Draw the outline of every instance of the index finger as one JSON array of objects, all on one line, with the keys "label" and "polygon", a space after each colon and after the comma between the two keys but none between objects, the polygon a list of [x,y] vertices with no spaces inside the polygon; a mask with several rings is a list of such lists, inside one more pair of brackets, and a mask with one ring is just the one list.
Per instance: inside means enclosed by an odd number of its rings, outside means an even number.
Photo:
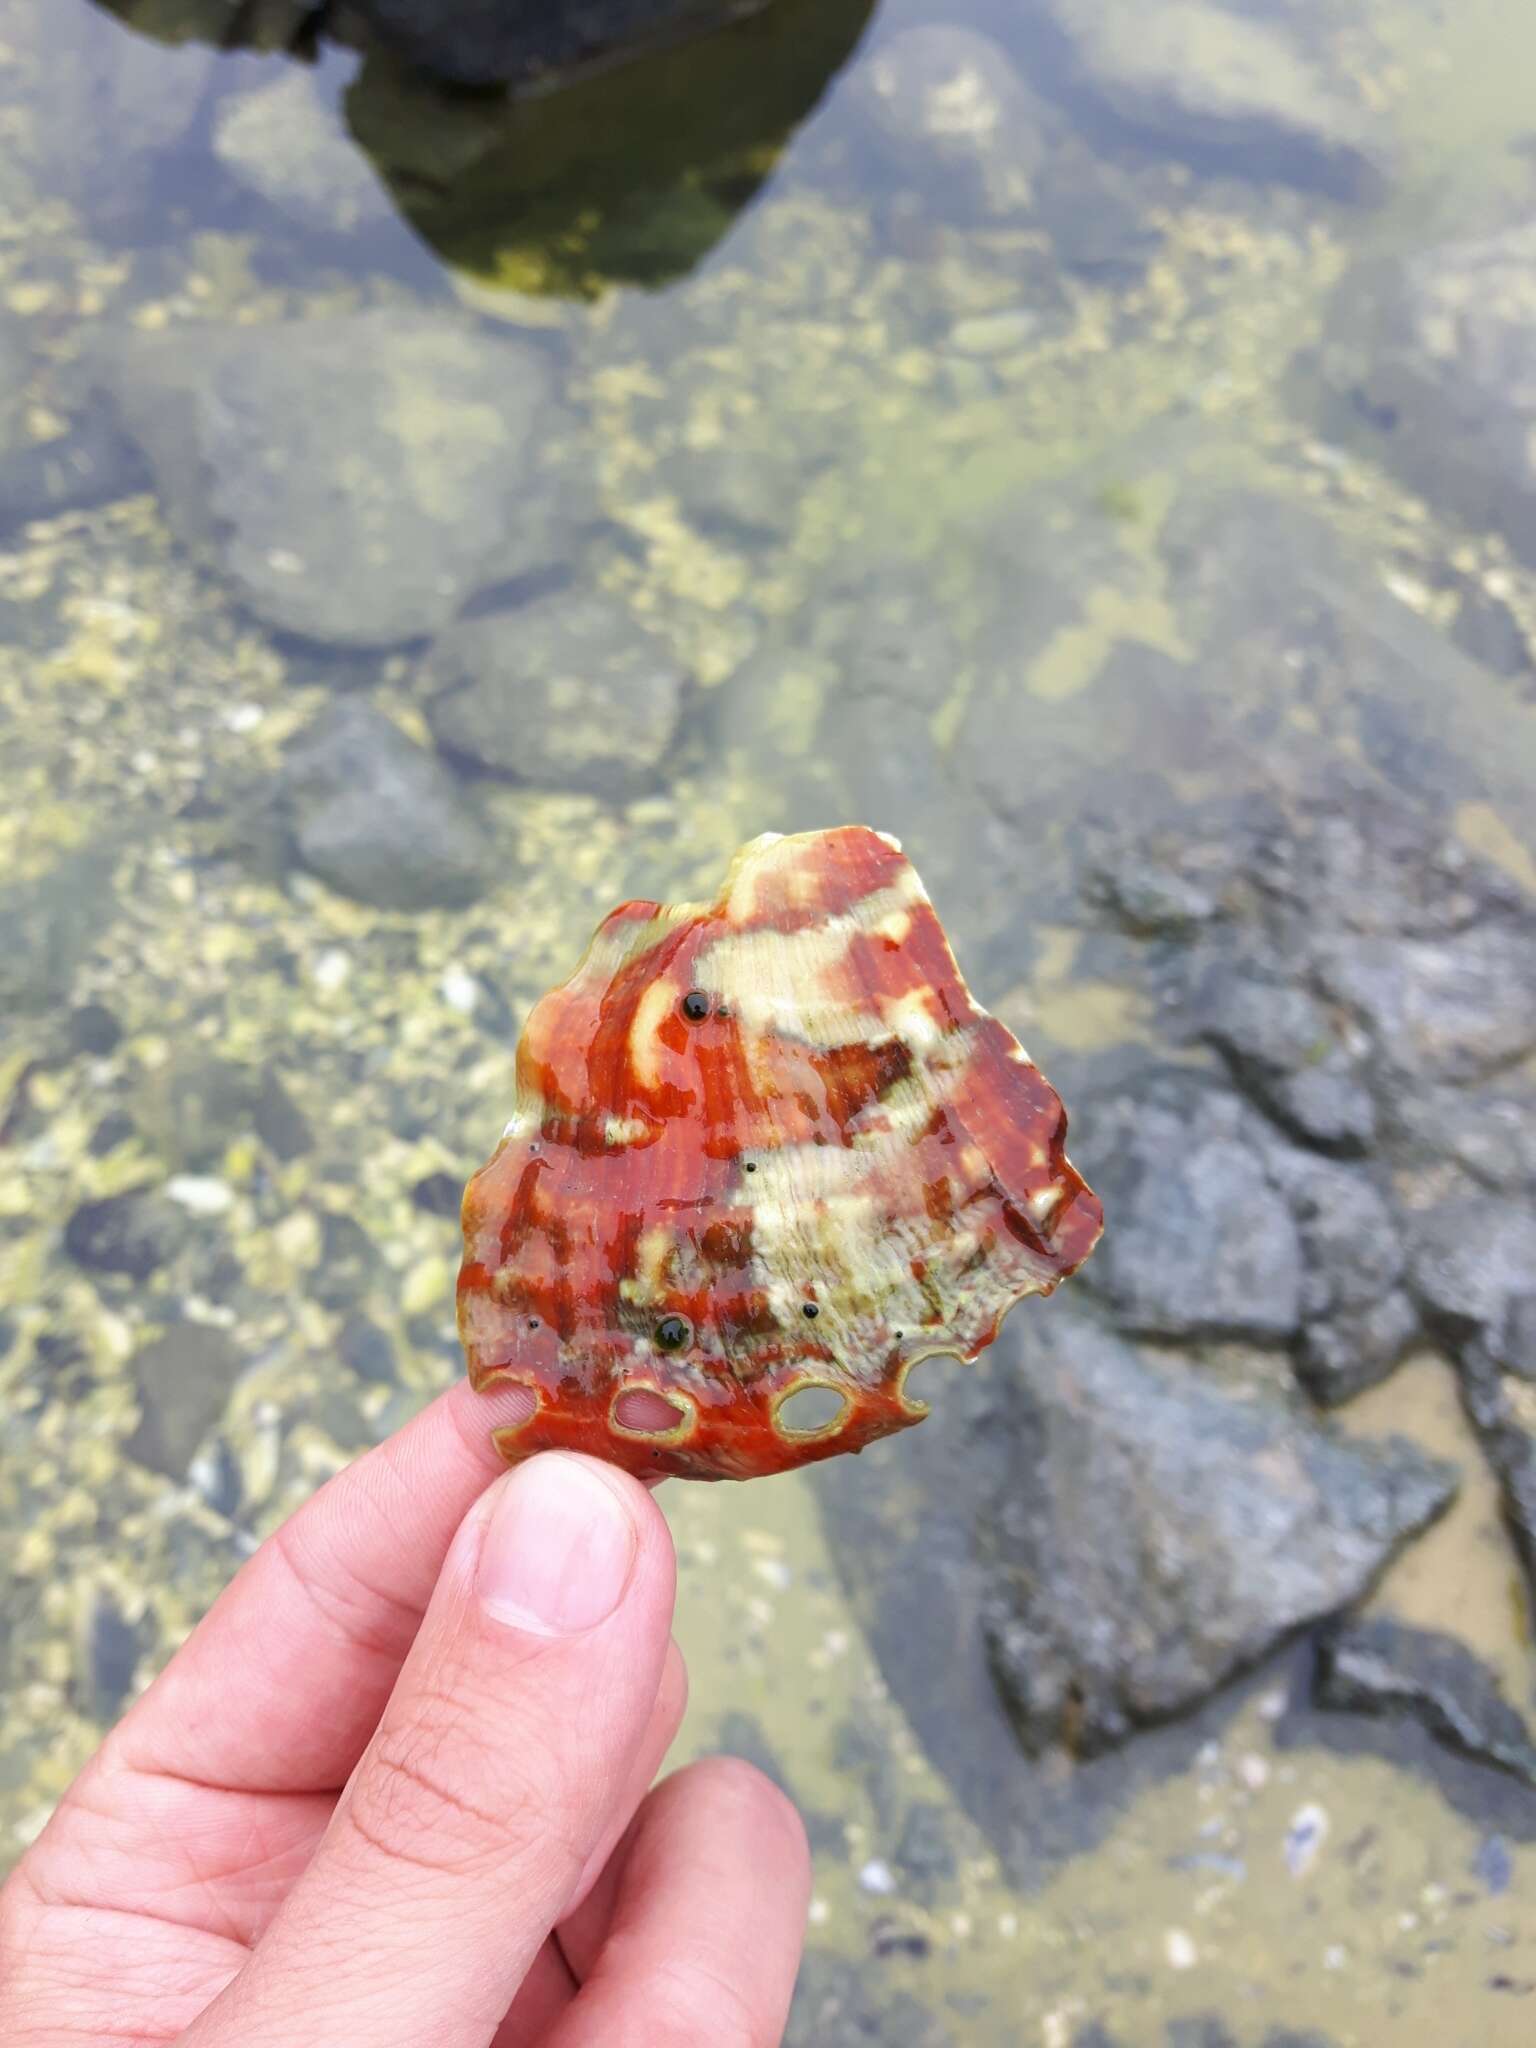
[{"label": "index finger", "polygon": [[255,1553],[111,1739],[120,1764],[246,1791],[327,1791],[343,1784],[369,1740],[421,1621],[455,1532],[476,1497],[506,1469],[490,1438],[493,1429],[519,1420],[527,1397],[521,1389],[476,1394],[463,1380],[433,1402],[404,1429],[331,1480]]}]

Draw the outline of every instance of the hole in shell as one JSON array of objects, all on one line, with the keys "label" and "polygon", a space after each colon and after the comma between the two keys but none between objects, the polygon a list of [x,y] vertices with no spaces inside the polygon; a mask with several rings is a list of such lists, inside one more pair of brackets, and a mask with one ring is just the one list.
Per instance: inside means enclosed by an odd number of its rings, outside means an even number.
[{"label": "hole in shell", "polygon": [[800,1386],[784,1398],[775,1409],[775,1422],[782,1434],[792,1437],[819,1435],[840,1426],[849,1410],[848,1396],[836,1388],[820,1382]]},{"label": "hole in shell", "polygon": [[931,1355],[917,1361],[904,1372],[899,1382],[901,1398],[909,1408],[928,1408],[941,1393],[945,1377],[944,1367],[954,1363],[954,1359],[941,1355]]},{"label": "hole in shell", "polygon": [[515,1430],[522,1428],[533,1418],[538,1406],[538,1397],[533,1388],[527,1385],[516,1384],[495,1390],[500,1411],[497,1428]]},{"label": "hole in shell", "polygon": [[646,1388],[631,1388],[619,1394],[613,1405],[612,1417],[621,1428],[637,1433],[660,1435],[670,1434],[686,1420],[684,1412],[658,1391]]}]

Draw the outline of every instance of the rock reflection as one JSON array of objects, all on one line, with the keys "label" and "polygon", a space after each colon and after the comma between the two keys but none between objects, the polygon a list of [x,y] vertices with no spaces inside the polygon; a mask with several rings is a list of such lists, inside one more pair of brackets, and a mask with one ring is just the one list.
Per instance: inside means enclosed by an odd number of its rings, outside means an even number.
[{"label": "rock reflection", "polygon": [[[313,5],[313,0],[96,0],[99,5],[154,41],[311,57],[342,48],[362,57],[345,99],[345,123],[406,224],[446,263],[492,286],[590,299],[612,281],[657,287],[685,274],[718,243],[773,171],[789,140],[856,48],[875,0],[777,0],[771,8],[624,3],[596,11],[618,40],[595,54],[579,51],[566,8],[538,11],[552,32],[536,47],[526,31],[469,23],[477,9],[436,9],[442,31],[435,45],[421,21],[434,10],[381,0],[356,8]],[[333,142],[321,182],[355,201],[319,211],[283,202],[303,169],[305,123],[294,119],[297,88],[280,81],[215,111],[216,143],[240,152],[239,180],[295,216],[343,233],[371,222],[364,164],[338,178]],[[240,112],[269,96],[274,119],[243,118]],[[301,161],[288,167],[291,134]]]}]

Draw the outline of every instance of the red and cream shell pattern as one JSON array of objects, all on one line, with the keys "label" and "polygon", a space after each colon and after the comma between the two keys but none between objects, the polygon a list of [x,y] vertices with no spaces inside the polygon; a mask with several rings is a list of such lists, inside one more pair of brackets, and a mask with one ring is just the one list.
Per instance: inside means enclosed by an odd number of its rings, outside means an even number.
[{"label": "red and cream shell pattern", "polygon": [[[643,1475],[741,1479],[784,1471],[865,1445],[920,1421],[928,1410],[903,1392],[910,1365],[937,1352],[974,1360],[1021,1297],[1049,1292],[1086,1259],[1101,1232],[1101,1205],[1066,1158],[1064,1107],[1007,1029],[972,1001],[921,881],[895,840],[861,826],[756,839],[738,852],[713,904],[626,903],[605,918],[573,976],[532,1009],[517,1049],[515,1110],[495,1154],[465,1190],[458,1321],[474,1386],[527,1390],[527,1418],[494,1433],[509,1463],[550,1447],[594,1454]],[[795,1429],[783,1406],[803,1386],[832,1388],[843,1405],[821,1428]]]}]

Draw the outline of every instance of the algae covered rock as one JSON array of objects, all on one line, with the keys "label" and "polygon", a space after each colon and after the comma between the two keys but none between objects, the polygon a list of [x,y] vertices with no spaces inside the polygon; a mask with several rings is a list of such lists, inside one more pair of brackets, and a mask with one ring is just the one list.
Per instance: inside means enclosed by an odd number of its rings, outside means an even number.
[{"label": "algae covered rock", "polygon": [[443,628],[475,590],[527,570],[556,553],[562,509],[535,459],[535,439],[551,405],[546,358],[518,341],[489,337],[452,318],[401,308],[302,322],[243,327],[201,326],[123,338],[100,372],[126,426],[148,456],[168,522],[186,547],[220,574],[250,611],[275,628],[313,640],[351,647],[383,647]]},{"label": "algae covered rock", "polygon": [[685,675],[663,646],[638,625],[628,607],[598,591],[572,589],[516,609],[458,623],[434,645],[425,665],[428,722],[441,749],[482,769],[535,783],[619,798],[655,784],[664,769],[685,687]]}]

